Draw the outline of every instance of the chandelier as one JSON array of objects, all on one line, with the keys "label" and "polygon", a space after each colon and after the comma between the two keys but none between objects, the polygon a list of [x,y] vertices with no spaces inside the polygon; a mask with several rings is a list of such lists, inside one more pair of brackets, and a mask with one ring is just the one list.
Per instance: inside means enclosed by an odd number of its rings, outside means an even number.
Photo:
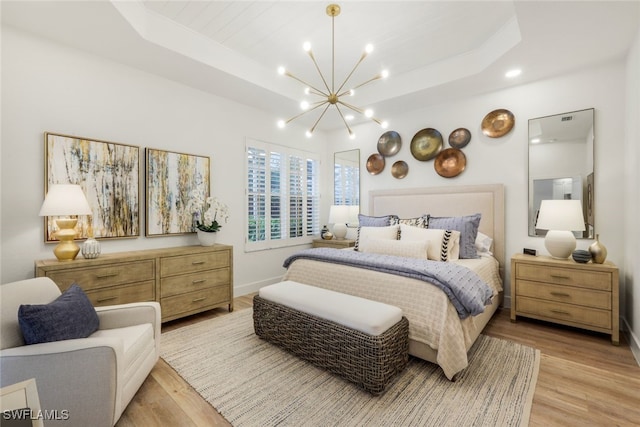
[{"label": "chandelier", "polygon": [[285,121],[280,119],[278,126],[283,129],[290,122],[309,112],[322,108],[322,112],[313,125],[306,133],[306,137],[311,137],[317,125],[330,107],[334,106],[345,125],[351,139],[355,138],[355,134],[351,128],[341,106],[361,114],[375,122],[384,128],[388,127],[388,123],[373,116],[373,111],[369,109],[363,109],[344,101],[344,97],[354,95],[356,89],[360,88],[374,81],[388,77],[388,72],[384,70],[367,80],[349,89],[344,89],[347,83],[363,60],[373,51],[373,46],[368,43],[360,58],[341,84],[336,89],[335,82],[335,50],[334,23],[335,17],[339,15],[341,10],[338,4],[330,4],[326,9],[326,14],[332,18],[332,64],[331,85],[328,84],[317,63],[309,42],[304,43],[303,48],[308,54],[320,76],[323,84],[323,90],[309,84],[292,74],[283,67],[278,68],[279,74],[290,77],[306,86],[304,94],[318,96],[319,100],[312,102],[302,101],[300,105],[304,111]]}]

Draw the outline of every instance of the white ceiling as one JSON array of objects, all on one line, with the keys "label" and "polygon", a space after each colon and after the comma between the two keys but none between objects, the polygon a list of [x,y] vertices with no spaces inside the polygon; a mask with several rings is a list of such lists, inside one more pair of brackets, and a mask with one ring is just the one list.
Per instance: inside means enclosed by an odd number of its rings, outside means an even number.
[{"label": "white ceiling", "polygon": [[[360,107],[372,107],[381,119],[404,111],[541,79],[624,57],[640,26],[640,1],[408,1],[404,2],[344,1],[339,3],[343,12],[335,18],[335,85],[339,86],[355,64],[367,43],[373,43],[375,48],[353,75],[348,86],[366,81],[382,69],[390,71],[390,77],[361,88],[348,102]],[[308,56],[302,51],[302,42],[310,41],[321,71],[331,86],[331,19],[324,11],[329,2],[132,0],[126,1],[3,1],[1,5],[2,22],[48,38],[269,112],[276,118],[287,118],[299,113],[298,103],[303,98],[302,85],[275,72],[281,64],[298,77],[314,86],[322,87],[322,81]],[[331,110],[320,122],[319,129],[332,129],[342,126],[338,115]],[[310,126],[320,114],[318,109],[297,120]],[[516,67],[522,69],[522,75],[512,80],[504,78],[505,71]]]}]

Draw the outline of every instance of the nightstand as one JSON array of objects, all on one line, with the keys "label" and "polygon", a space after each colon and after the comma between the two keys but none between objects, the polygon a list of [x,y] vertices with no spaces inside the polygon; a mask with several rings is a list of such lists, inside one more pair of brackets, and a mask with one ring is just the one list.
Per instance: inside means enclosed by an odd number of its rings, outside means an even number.
[{"label": "nightstand", "polygon": [[619,345],[619,277],[618,268],[611,262],[607,261],[603,264],[588,263],[584,264],[578,263],[570,259],[562,260],[544,256],[534,256],[518,254],[511,257],[511,320],[515,322],[517,316],[527,317],[609,334],[614,345]]},{"label": "nightstand", "polygon": [[355,245],[355,240],[346,239],[342,239],[338,240],[338,239],[325,240],[321,238],[314,239],[312,244],[312,248],[316,248],[325,247],[341,249],[345,248],[354,247]]}]

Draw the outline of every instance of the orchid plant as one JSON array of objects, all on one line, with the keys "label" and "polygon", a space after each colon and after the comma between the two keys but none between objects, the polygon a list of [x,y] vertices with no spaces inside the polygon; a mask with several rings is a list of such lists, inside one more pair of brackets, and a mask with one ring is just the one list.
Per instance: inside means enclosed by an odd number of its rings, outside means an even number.
[{"label": "orchid plant", "polygon": [[217,220],[227,222],[229,217],[228,206],[222,202],[216,197],[206,197],[198,191],[194,191],[192,194],[192,200],[188,203],[193,216],[193,222],[196,229],[206,232],[218,232],[223,226]]}]

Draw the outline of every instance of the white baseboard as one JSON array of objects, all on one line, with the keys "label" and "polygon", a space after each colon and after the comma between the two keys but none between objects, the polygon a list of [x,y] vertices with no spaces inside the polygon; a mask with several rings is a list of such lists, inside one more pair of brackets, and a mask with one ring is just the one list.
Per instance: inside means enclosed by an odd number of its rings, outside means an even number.
[{"label": "white baseboard", "polygon": [[272,278],[256,282],[249,283],[238,286],[234,286],[234,297],[241,296],[256,292],[262,287],[282,281],[282,276]]},{"label": "white baseboard", "polygon": [[640,339],[634,334],[626,320],[627,319],[622,319],[624,326],[623,332],[628,340],[633,356],[640,367]]}]

